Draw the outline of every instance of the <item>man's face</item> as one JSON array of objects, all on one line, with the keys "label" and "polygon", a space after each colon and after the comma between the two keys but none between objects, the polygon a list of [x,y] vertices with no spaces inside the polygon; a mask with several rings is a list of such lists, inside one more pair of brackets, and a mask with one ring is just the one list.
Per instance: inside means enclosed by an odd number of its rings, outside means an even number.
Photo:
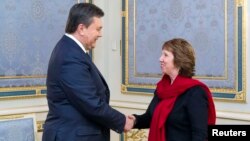
[{"label": "man's face", "polygon": [[85,44],[84,45],[87,51],[88,50],[92,50],[90,49],[95,48],[97,39],[102,36],[101,34],[102,24],[101,19],[97,17],[93,17],[93,21],[88,27],[84,29],[85,31],[84,30],[85,34],[85,40],[84,38],[85,42],[84,42]]}]

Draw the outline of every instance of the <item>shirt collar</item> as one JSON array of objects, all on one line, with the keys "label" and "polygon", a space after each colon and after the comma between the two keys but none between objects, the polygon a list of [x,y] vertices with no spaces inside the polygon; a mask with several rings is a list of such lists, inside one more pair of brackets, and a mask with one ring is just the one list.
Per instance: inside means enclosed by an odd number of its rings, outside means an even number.
[{"label": "shirt collar", "polygon": [[80,42],[80,41],[76,39],[73,35],[66,33],[65,34],[65,35],[75,41],[81,48],[85,53],[87,53],[86,49],[84,47]]}]

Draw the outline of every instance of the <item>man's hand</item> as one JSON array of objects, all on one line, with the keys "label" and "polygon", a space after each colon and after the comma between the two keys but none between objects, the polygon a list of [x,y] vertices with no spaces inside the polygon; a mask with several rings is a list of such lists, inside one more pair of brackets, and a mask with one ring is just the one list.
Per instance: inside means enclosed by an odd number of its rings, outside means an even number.
[{"label": "man's hand", "polygon": [[133,128],[135,120],[135,117],[133,115],[130,115],[126,116],[126,121],[124,129],[124,132],[127,132]]}]

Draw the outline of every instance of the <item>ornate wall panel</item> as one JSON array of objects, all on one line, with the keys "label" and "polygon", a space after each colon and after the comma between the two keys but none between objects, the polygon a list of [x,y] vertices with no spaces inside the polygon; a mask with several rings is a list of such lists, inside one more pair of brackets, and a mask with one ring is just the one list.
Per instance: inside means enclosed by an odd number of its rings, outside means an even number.
[{"label": "ornate wall panel", "polygon": [[246,72],[245,44],[246,40],[245,33],[245,0],[212,0],[208,1],[204,0],[195,1],[179,0],[168,0],[164,1],[160,0],[122,0],[122,93],[152,94],[156,86],[154,85],[161,79],[161,73],[159,60],[162,44],[166,41],[176,37],[180,37],[188,40],[194,47],[196,54],[196,78],[208,85],[212,91],[215,99],[220,100],[244,102],[246,97],[245,70]]},{"label": "ornate wall panel", "polygon": [[1,0],[0,5],[0,33],[0,61],[1,59],[0,68],[0,97],[1,99],[5,98],[16,97],[38,96],[46,93],[45,84],[47,66],[51,52],[56,43],[64,33],[65,26],[69,10],[72,5],[78,2],[84,2],[83,0],[79,1],[79,0],[30,0],[21,2],[17,0]]},{"label": "ornate wall panel", "polygon": [[121,141],[148,141],[148,134],[149,130],[147,129],[133,129],[128,132],[121,135]]},{"label": "ornate wall panel", "polygon": [[35,116],[33,115],[14,115],[12,116],[1,116],[0,119],[0,140],[3,141],[36,141],[36,125]]}]

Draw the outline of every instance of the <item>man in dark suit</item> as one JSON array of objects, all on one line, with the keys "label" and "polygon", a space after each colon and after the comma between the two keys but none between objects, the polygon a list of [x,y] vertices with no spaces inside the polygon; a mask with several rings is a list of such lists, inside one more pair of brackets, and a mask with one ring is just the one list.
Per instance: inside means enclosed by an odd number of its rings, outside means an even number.
[{"label": "man in dark suit", "polygon": [[67,32],[58,42],[53,51],[49,62],[46,86],[47,84],[47,97],[49,109],[46,121],[45,122],[42,141],[110,141],[110,129],[111,129],[119,133],[130,130],[133,125],[133,120],[114,109],[109,104],[110,92],[107,84],[102,75],[97,68],[88,55],[86,51],[93,49],[95,46],[96,41],[101,35],[102,24],[101,19],[104,15],[103,11],[95,5],[87,3],[78,3],[72,7],[69,14],[65,31]]}]

